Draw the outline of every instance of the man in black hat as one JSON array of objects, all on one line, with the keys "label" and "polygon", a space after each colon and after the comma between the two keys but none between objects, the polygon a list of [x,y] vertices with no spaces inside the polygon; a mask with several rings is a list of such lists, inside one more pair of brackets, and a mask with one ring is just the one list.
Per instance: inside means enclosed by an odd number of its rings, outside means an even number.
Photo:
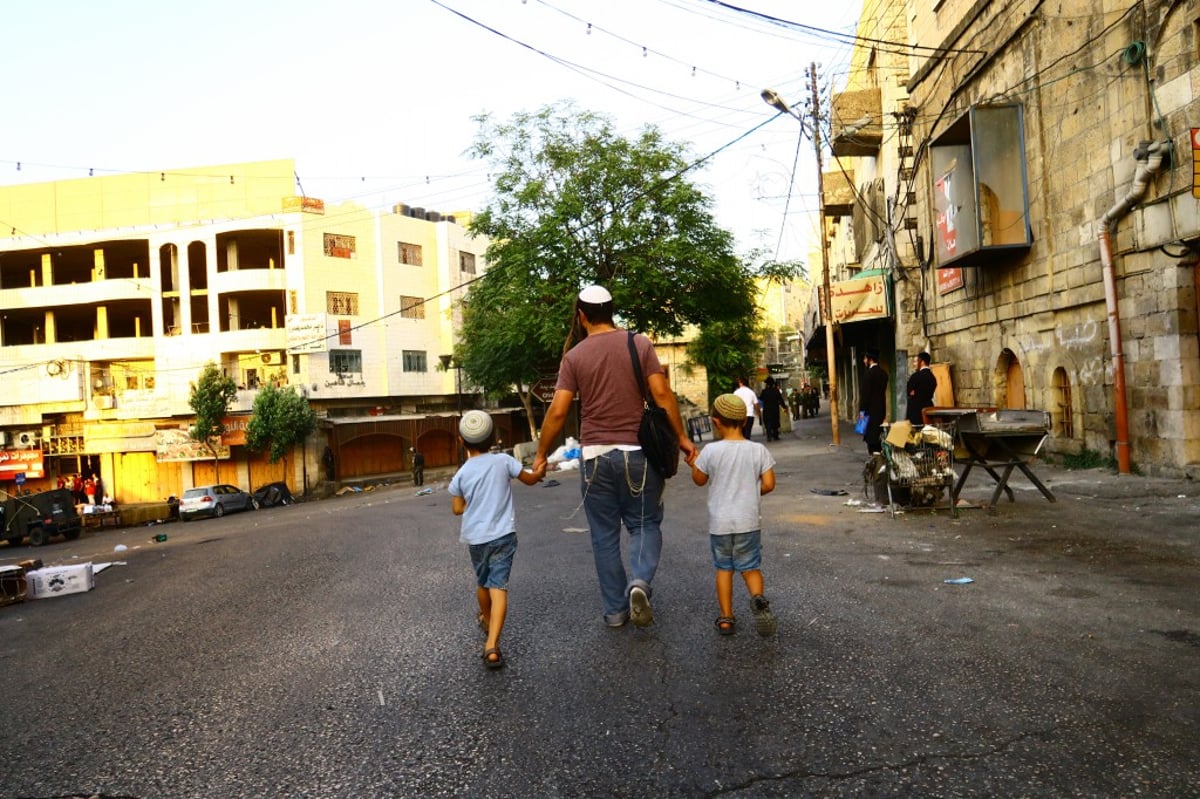
[{"label": "man in black hat", "polygon": [[934,405],[934,396],[937,385],[937,380],[930,367],[931,361],[931,356],[928,352],[922,351],[916,357],[916,369],[910,377],[907,386],[907,396],[906,419],[917,428],[924,424],[923,409]]},{"label": "man in black hat", "polygon": [[872,348],[867,350],[863,358],[867,371],[863,383],[859,411],[867,413],[868,419],[867,428],[863,436],[870,454],[880,453],[882,449],[881,442],[882,425],[886,419],[888,375],[879,364],[879,350]]}]

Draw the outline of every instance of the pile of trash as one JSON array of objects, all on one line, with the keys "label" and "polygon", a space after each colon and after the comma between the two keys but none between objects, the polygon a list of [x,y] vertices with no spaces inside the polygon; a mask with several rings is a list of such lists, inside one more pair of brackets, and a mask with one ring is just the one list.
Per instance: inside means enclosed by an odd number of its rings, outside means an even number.
[{"label": "pile of trash", "polygon": [[567,437],[565,444],[559,447],[547,457],[548,469],[563,471],[580,468],[582,453],[579,441],[571,437]]}]

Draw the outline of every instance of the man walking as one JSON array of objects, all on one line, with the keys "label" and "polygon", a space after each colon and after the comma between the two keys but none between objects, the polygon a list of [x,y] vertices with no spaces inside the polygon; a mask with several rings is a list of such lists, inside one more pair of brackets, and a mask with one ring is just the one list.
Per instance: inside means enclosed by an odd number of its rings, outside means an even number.
[{"label": "man walking", "polygon": [[758,414],[760,406],[759,398],[748,384],[748,379],[740,375],[736,378],[737,387],[733,394],[742,399],[747,408],[746,418],[743,424],[742,433],[744,438],[750,440],[755,418]]},{"label": "man walking", "polygon": [[878,363],[879,353],[878,349],[868,349],[863,359],[867,370],[862,386],[861,398],[859,410],[868,414],[868,422],[866,431],[863,435],[869,454],[881,453],[882,449],[881,441],[882,425],[886,419],[888,375]]},{"label": "man walking", "polygon": [[[578,295],[572,336],[560,365],[556,389],[541,430],[533,466],[535,472],[546,466],[547,457],[563,428],[569,409],[576,395],[580,397],[582,464],[581,487],[605,618],[609,627],[620,627],[630,620],[637,626],[647,626],[654,621],[649,599],[662,548],[663,478],[649,466],[637,440],[644,405],[629,350],[631,336],[647,390],[659,406],[666,410],[685,458],[697,450],[686,433],[675,398],[650,341],[642,334],[631,334],[616,327],[613,321],[614,303],[608,289],[593,284]],[[621,523],[629,535],[629,578],[621,555]]]},{"label": "man walking", "polygon": [[419,486],[423,485],[424,470],[425,464],[425,456],[414,448],[410,448],[412,478],[414,486]]},{"label": "man walking", "polygon": [[937,385],[937,380],[930,367],[931,361],[931,356],[928,352],[922,351],[916,357],[916,364],[917,368],[909,378],[907,385],[906,419],[917,428],[924,425],[923,409],[934,405],[934,396]]}]

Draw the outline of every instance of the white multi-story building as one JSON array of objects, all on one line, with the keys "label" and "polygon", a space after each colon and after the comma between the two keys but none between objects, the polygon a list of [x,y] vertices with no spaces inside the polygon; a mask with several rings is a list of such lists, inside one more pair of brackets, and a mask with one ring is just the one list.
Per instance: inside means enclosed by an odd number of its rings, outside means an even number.
[{"label": "white multi-story building", "polygon": [[[0,393],[0,478],[11,491],[22,475],[27,488],[52,487],[61,476],[79,473],[101,476],[106,491],[123,502],[160,500],[191,485],[219,481],[253,487],[277,479],[303,489],[326,477],[326,445],[340,480],[407,469],[411,446],[423,451],[430,466],[454,462],[454,412],[462,406],[462,386],[452,362],[456,306],[472,280],[484,272],[485,241],[469,236],[460,217],[400,205],[381,211],[350,203],[331,205],[296,193],[293,161],[280,160],[0,188],[0,368],[8,389]],[[322,420],[321,429],[285,465],[244,450],[244,430],[257,390],[267,384],[294,387],[308,398]],[[190,386],[211,361],[239,386],[217,467],[208,451],[188,440]]]}]

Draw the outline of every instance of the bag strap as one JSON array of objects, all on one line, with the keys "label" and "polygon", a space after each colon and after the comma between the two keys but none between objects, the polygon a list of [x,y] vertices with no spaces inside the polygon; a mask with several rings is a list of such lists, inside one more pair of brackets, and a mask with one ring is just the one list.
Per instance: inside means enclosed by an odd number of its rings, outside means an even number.
[{"label": "bag strap", "polygon": [[648,403],[647,390],[634,342],[634,333],[631,331],[627,331],[627,342],[633,368],[635,375],[644,404]]}]

